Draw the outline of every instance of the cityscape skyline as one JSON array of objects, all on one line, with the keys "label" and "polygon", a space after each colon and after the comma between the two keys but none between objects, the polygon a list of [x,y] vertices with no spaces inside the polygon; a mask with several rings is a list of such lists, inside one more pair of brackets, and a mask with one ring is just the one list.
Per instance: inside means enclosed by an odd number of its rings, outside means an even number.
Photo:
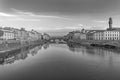
[{"label": "cityscape skyline", "polygon": [[111,17],[113,18],[113,27],[120,27],[120,22],[119,24],[120,18],[120,10],[119,12],[120,4],[119,6],[120,1],[118,0],[33,0],[0,0],[0,25],[3,26],[8,26],[18,28],[24,27],[25,28],[28,30],[33,29],[44,32],[53,32],[66,33],[73,30],[76,30],[84,28],[89,29],[104,29],[108,28],[108,18]]}]

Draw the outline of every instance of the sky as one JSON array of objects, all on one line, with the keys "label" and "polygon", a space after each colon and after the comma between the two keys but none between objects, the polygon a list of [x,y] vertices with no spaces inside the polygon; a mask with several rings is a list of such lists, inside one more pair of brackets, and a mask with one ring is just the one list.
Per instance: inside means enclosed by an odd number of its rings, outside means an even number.
[{"label": "sky", "polygon": [[3,26],[19,28],[23,27],[27,29],[28,30],[34,29],[43,32],[49,32],[51,33],[55,32],[54,35],[56,32],[61,33],[66,33],[73,30],[79,30],[83,28],[88,29],[106,29],[108,26],[108,18],[111,17],[113,18],[113,26],[116,27],[120,27],[120,0],[0,0],[0,26]]}]

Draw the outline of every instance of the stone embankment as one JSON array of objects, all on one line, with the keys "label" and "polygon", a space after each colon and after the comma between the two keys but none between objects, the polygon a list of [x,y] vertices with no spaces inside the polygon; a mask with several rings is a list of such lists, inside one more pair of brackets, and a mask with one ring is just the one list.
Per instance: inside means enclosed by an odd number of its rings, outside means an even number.
[{"label": "stone embankment", "polygon": [[44,43],[44,41],[43,40],[29,41],[26,40],[22,41],[12,40],[8,40],[6,41],[0,41],[0,53],[3,53],[15,50],[25,47],[30,46],[39,45]]},{"label": "stone embankment", "polygon": [[95,46],[100,47],[113,48],[120,48],[120,41],[119,40],[117,41],[113,40],[115,41],[109,40],[111,41],[105,40],[69,40],[68,43],[77,44],[79,44],[89,46]]}]

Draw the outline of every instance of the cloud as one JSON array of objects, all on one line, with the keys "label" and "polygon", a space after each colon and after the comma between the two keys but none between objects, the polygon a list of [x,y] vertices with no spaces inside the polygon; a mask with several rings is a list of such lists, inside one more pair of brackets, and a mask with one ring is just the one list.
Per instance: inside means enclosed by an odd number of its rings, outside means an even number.
[{"label": "cloud", "polygon": [[20,15],[24,15],[35,16],[35,14],[31,12],[30,12],[19,10],[12,8],[13,11]]},{"label": "cloud", "polygon": [[38,30],[42,30],[51,31],[55,31],[66,30],[80,30],[82,28],[78,27],[56,27],[52,28],[48,27],[45,27]]},{"label": "cloud", "polygon": [[60,19],[71,20],[69,18],[57,16],[45,15],[36,14],[32,12],[25,11],[21,10],[18,10],[13,8],[11,9],[19,15],[21,15],[28,16],[38,18],[55,18]]},{"label": "cloud", "polygon": [[5,13],[1,12],[0,11],[0,16],[9,17],[15,17],[15,15]]},{"label": "cloud", "polygon": [[54,28],[54,30],[59,30],[70,29],[82,29],[79,27],[56,27],[58,28]]},{"label": "cloud", "polygon": [[57,27],[53,29],[56,30],[62,30],[66,29],[67,30],[71,30],[82,29],[83,25],[81,24],[76,25],[78,26],[74,26],[62,27]]},{"label": "cloud", "polygon": [[65,29],[81,29],[81,27],[65,27]]},{"label": "cloud", "polygon": [[100,20],[95,20],[92,22],[102,23],[106,23],[108,21]]},{"label": "cloud", "polygon": [[4,13],[0,13],[0,17],[1,15],[0,19],[1,17],[0,21],[41,21],[41,19],[29,18],[25,18],[15,15],[11,15]]},{"label": "cloud", "polygon": [[81,24],[79,24],[77,25],[82,27],[84,25]]},{"label": "cloud", "polygon": [[32,19],[20,18],[15,18],[11,19],[6,19],[4,20],[11,21],[41,21],[41,19]]},{"label": "cloud", "polygon": [[[0,21],[7,21],[5,20],[10,21],[41,21],[41,18],[53,18],[58,19],[71,20],[68,18],[57,16],[45,15],[41,15],[30,12],[25,11],[21,10],[18,10],[13,8],[11,9],[15,12],[13,16],[13,14],[3,13],[5,12],[0,12],[0,16],[5,17],[7,18],[4,18]],[[10,17],[10,18],[9,19],[9,17]]]}]

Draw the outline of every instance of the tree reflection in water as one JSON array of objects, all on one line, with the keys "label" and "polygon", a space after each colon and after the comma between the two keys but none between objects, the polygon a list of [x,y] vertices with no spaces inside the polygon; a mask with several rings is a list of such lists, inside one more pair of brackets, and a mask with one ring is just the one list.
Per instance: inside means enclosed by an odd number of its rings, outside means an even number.
[{"label": "tree reflection in water", "polygon": [[[45,50],[49,48],[49,43],[47,43],[42,45],[36,46],[32,46],[26,47],[13,51],[5,53],[1,53],[0,56],[0,63],[1,65],[14,63],[15,61],[23,59],[21,60],[23,60],[27,58],[29,53],[30,54],[33,56],[37,54],[39,50],[44,49]],[[112,56],[114,54],[115,56],[115,54],[119,55],[120,50],[118,48],[117,50],[113,49],[109,49],[97,47],[87,46],[82,46],[78,44],[66,44],[68,47],[70,51],[75,52],[78,54],[79,54],[79,52],[83,54],[87,54],[93,56],[99,56],[103,57],[108,56]]]},{"label": "tree reflection in water", "polygon": [[16,50],[5,53],[1,53],[0,56],[0,64],[2,65],[7,64],[11,64],[15,62],[17,60],[23,59],[21,60],[23,60],[27,58],[29,53],[30,54],[33,56],[36,55],[39,50],[41,49],[42,45],[38,45],[40,46],[32,46],[26,47]]},{"label": "tree reflection in water", "polygon": [[49,47],[49,43],[47,43],[43,45],[43,48],[46,49]]}]

